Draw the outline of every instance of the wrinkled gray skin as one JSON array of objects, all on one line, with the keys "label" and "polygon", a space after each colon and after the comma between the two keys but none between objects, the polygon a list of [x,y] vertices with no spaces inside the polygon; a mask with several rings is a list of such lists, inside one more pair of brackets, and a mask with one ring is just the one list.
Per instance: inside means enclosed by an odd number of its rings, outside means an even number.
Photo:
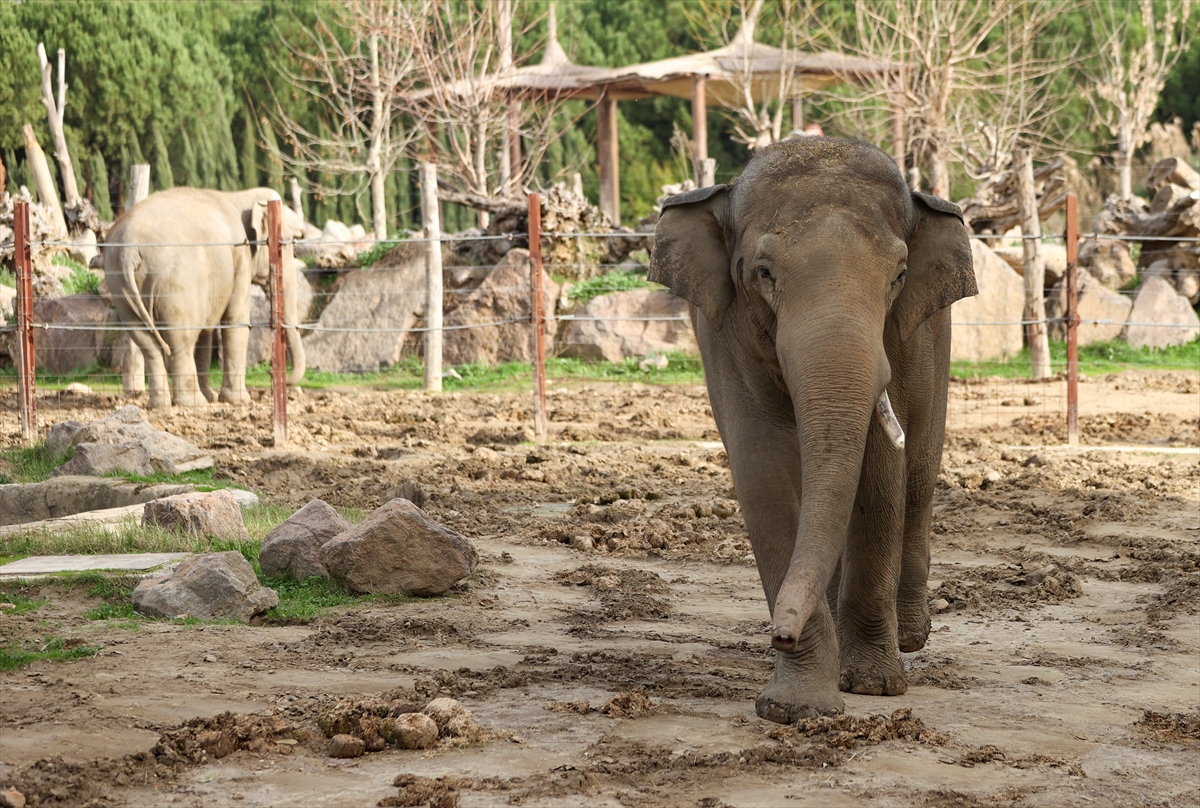
[{"label": "wrinkled gray skin", "polygon": [[[734,184],[700,189],[667,199],[658,224],[649,277],[690,301],[714,416],[723,439],[773,622],[774,674],[755,705],[760,717],[783,723],[844,709],[841,691],[877,695],[902,695],[907,685],[900,654],[922,648],[930,628],[926,591],[932,494],[940,465],[946,406],[952,301],[977,293],[970,250],[959,209],[946,201],[910,191],[890,157],[864,142],[798,137],[761,150]],[[875,404],[886,389],[908,441],[899,449],[886,435]]]},{"label": "wrinkled gray skin", "polygon": [[[198,406],[218,398],[208,383],[214,327],[227,324],[249,324],[250,313],[249,285],[254,282],[269,290],[268,249],[246,243],[266,239],[266,203],[281,197],[268,187],[232,192],[177,187],[151,195],[117,220],[106,239],[115,245],[105,249],[105,278],[121,322],[139,328],[130,335],[144,355],[151,407]],[[245,380],[249,327],[237,327],[222,330],[222,384],[218,399],[231,404],[249,401]],[[305,358],[298,330],[296,275],[292,270],[292,245],[283,246],[283,297],[287,342],[294,366],[288,382],[297,383],[303,378]],[[303,236],[303,224],[289,208],[282,206],[282,240]]]}]

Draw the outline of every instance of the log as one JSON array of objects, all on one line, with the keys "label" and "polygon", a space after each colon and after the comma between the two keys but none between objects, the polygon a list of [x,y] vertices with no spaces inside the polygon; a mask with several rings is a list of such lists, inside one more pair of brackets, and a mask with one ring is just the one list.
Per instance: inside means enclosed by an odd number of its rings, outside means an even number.
[{"label": "log", "polygon": [[40,205],[44,207],[48,214],[55,232],[54,238],[61,238],[68,235],[63,212],[45,154],[38,142],[32,126],[26,123],[22,128],[26,152],[26,160],[33,178]]},{"label": "log", "polygon": [[1146,186],[1150,191],[1155,192],[1162,188],[1166,183],[1184,187],[1192,191],[1200,190],[1200,174],[1185,161],[1176,157],[1169,157],[1160,161],[1153,166],[1146,177]]},{"label": "log", "polygon": [[55,156],[60,168],[64,194],[64,202],[67,207],[77,207],[81,199],[63,129],[63,109],[65,102],[67,86],[63,72],[65,65],[65,50],[58,50],[59,74],[59,92],[57,104],[54,95],[51,74],[52,68],[48,60],[44,44],[39,43],[37,49],[41,70],[41,81],[42,99],[47,111],[48,122],[55,150]]}]

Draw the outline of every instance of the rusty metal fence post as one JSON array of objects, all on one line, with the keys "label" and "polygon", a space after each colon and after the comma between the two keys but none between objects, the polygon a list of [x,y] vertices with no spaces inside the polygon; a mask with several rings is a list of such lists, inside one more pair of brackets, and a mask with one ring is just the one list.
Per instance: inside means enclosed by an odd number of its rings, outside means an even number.
[{"label": "rusty metal fence post", "polygon": [[1073,193],[1069,193],[1066,198],[1066,281],[1067,299],[1066,303],[1067,329],[1067,420],[1068,446],[1078,446],[1079,438],[1078,407],[1078,328],[1080,321],[1078,310],[1078,246],[1079,236],[1077,216],[1077,196]]},{"label": "rusty metal fence post", "polygon": [[542,283],[543,267],[541,240],[540,194],[532,193],[528,197],[528,237],[531,271],[531,320],[533,327],[534,349],[535,405],[534,414],[535,434],[539,440],[544,440],[547,433],[545,352],[545,318],[543,308],[543,287]]},{"label": "rusty metal fence post", "polygon": [[269,200],[267,206],[267,218],[269,278],[271,306],[272,350],[271,373],[273,405],[274,448],[278,449],[286,445],[288,440],[287,423],[286,350],[284,312],[284,293],[281,228],[282,221],[280,200]]},{"label": "rusty metal fence post", "polygon": [[33,312],[29,204],[24,201],[14,201],[14,259],[16,267],[17,292],[16,301],[19,390],[19,414],[22,439],[28,443],[33,443],[37,437],[37,427],[35,385],[35,354],[33,336]]}]

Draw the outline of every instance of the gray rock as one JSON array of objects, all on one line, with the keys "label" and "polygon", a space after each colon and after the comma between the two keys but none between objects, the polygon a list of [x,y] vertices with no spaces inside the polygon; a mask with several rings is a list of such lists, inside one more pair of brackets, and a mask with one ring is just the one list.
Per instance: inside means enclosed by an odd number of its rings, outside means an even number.
[{"label": "gray rock", "polygon": [[[1078,277],[1080,285],[1078,299],[1081,323],[1078,330],[1079,345],[1084,345],[1093,342],[1113,340],[1119,337],[1123,331],[1133,304],[1129,298],[1105,287],[1089,273],[1081,272]],[[1047,317],[1052,320],[1066,316],[1065,282],[1060,282],[1051,293],[1046,302]],[[1051,322],[1049,328],[1050,338],[1057,340],[1066,340],[1066,322]]]},{"label": "gray rock", "polygon": [[142,521],[143,526],[158,526],[174,532],[192,535],[241,540],[249,540],[249,535],[244,525],[241,510],[234,495],[226,489],[210,492],[195,492],[166,497],[146,503]]},{"label": "gray rock", "polygon": [[1200,270],[1192,269],[1177,269],[1175,277],[1176,290],[1182,296],[1188,299],[1189,303],[1194,306],[1200,302]]},{"label": "gray rock", "polygon": [[242,489],[230,488],[228,490],[242,510],[246,510],[260,505],[260,498],[254,492]]},{"label": "gray rock", "polygon": [[975,273],[979,292],[978,296],[961,299],[952,305],[952,360],[969,360],[974,361],[1012,357],[1021,351],[1023,343],[1023,333],[1021,325],[1024,307],[1024,292],[1023,279],[990,248],[978,240],[972,240],[971,244]]},{"label": "gray rock", "polygon": [[84,425],[78,421],[70,420],[53,425],[44,442],[46,452],[52,457],[57,458],[68,452],[74,444],[74,436]]},{"label": "gray rock", "polygon": [[[378,264],[368,269],[350,271],[343,277],[335,295],[320,316],[317,330],[303,338],[308,368],[315,371],[344,372],[371,372],[396,364],[402,357],[407,330],[413,327],[425,304],[425,266],[423,244],[403,245]],[[347,329],[325,331],[319,329]]]},{"label": "gray rock", "polygon": [[73,457],[66,463],[56,468],[51,472],[51,476],[74,475],[100,476],[114,472],[147,476],[155,473],[156,469],[152,466],[148,452],[142,445],[131,443],[114,444],[104,443],[81,443],[75,445]]},{"label": "gray rock", "polygon": [[[444,322],[446,327],[457,329],[445,331],[443,354],[446,365],[475,363],[491,366],[502,362],[529,361],[533,358],[533,333],[528,321],[531,314],[531,273],[528,250],[512,249],[498,262],[477,289],[464,297],[459,305],[448,312]],[[558,287],[543,269],[543,307],[546,320],[547,345],[552,345],[555,328],[554,318]],[[514,320],[519,322],[481,328],[460,328],[488,323],[507,323]]]},{"label": "gray rock", "polygon": [[228,551],[198,556],[184,561],[171,575],[147,579],[139,584],[132,596],[133,608],[141,614],[156,617],[172,617],[187,616],[203,619],[235,619],[245,622],[277,605],[279,601],[277,593],[259,583],[252,568],[239,551]]},{"label": "gray rock", "polygon": [[597,296],[577,312],[565,331],[560,346],[560,353],[591,361],[604,360],[618,362],[628,357],[643,357],[675,350],[697,355],[698,347],[692,331],[687,301],[667,292],[650,289],[636,289]]},{"label": "gray rock", "polygon": [[1078,263],[1080,268],[1085,269],[1104,286],[1114,290],[1119,289],[1135,277],[1136,268],[1125,243],[1112,240],[1086,239],[1079,244]]},{"label": "gray rock", "polygon": [[140,409],[135,405],[126,405],[105,417],[92,422],[75,432],[71,439],[72,443],[138,443],[145,448],[156,471],[171,474],[211,467],[214,462],[212,457],[187,441],[156,429],[145,419]]},{"label": "gray rock", "polygon": [[107,365],[111,362],[112,353],[119,336],[119,332],[106,330],[106,326],[115,326],[117,322],[115,311],[110,304],[97,295],[79,294],[62,297],[37,299],[34,305],[34,321],[38,324],[50,324],[50,328],[35,328],[34,337],[36,365],[39,371],[51,374],[66,374],[98,364]]},{"label": "gray rock", "polygon": [[0,525],[26,524],[31,522],[63,517],[89,511],[123,507],[144,503],[160,498],[194,491],[194,486],[166,484],[148,486],[129,482],[123,479],[73,476],[60,476],[38,483],[0,485]]},{"label": "gray rock", "polygon": [[10,286],[0,285],[0,323],[6,322],[10,319],[15,320],[15,311],[16,289]]},{"label": "gray rock", "polygon": [[1180,295],[1167,279],[1157,276],[1146,279],[1139,288],[1133,304],[1125,337],[1131,346],[1139,348],[1144,347],[1163,348],[1187,343],[1200,334],[1200,319],[1186,298]]},{"label": "gray rock", "polygon": [[351,528],[350,524],[332,507],[320,499],[315,498],[264,537],[258,560],[263,574],[275,577],[290,577],[300,581],[312,576],[328,578],[330,574],[318,556],[321,547],[336,536]]},{"label": "gray rock", "polygon": [[355,592],[425,596],[440,595],[474,570],[478,559],[475,549],[466,538],[436,523],[412,503],[402,499],[395,499],[381,506],[361,523],[326,543],[320,550],[320,560],[338,582]]}]

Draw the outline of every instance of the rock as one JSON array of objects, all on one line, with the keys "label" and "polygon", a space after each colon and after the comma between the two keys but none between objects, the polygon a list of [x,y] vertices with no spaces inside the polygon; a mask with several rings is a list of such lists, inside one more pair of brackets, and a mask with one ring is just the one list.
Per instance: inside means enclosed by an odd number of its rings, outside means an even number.
[{"label": "rock", "polygon": [[[407,330],[413,328],[425,302],[425,264],[423,244],[402,244],[386,258],[371,268],[349,272],[342,279],[333,298],[320,316],[317,330],[303,338],[308,368],[312,370],[344,373],[377,371],[398,363],[402,356]],[[362,329],[322,331],[321,329]]]},{"label": "rock", "polygon": [[[34,331],[35,358],[38,371],[55,375],[63,375],[98,365],[110,365],[114,346],[119,336],[118,332],[105,329],[118,325],[114,309],[98,295],[78,294],[64,297],[35,299],[34,308],[34,324],[49,324],[52,328],[44,329],[38,326]],[[56,328],[52,326],[69,326],[78,328]]]},{"label": "rock", "polygon": [[23,793],[15,789],[9,788],[0,790],[0,808],[25,808],[26,804],[26,799]]},{"label": "rock", "polygon": [[158,498],[194,491],[194,486],[165,484],[148,486],[134,483],[118,478],[60,476],[38,483],[0,485],[0,525],[24,524],[36,521],[63,517],[78,513],[142,504]]},{"label": "rock", "polygon": [[406,480],[396,487],[388,491],[384,499],[389,501],[397,498],[407,500],[419,508],[423,508],[427,500],[427,496],[424,490],[414,481]]},{"label": "rock", "polygon": [[940,614],[949,610],[950,606],[949,602],[943,598],[938,598],[929,604],[930,612]]},{"label": "rock", "polygon": [[188,616],[201,619],[235,619],[247,623],[252,616],[265,612],[279,603],[278,595],[272,590],[261,585],[249,563],[239,551],[228,551],[197,556],[186,560],[170,575],[146,579],[139,584],[132,596],[134,610],[151,617],[171,617]]},{"label": "rock", "polygon": [[476,460],[489,465],[493,465],[499,462],[499,456],[497,452],[488,447],[480,446],[473,450],[472,457]]},{"label": "rock", "polygon": [[380,730],[382,735],[387,742],[402,749],[424,749],[432,747],[437,741],[439,734],[439,728],[436,722],[427,715],[419,712],[410,712],[382,720]]},{"label": "rock", "polygon": [[1062,279],[1066,271],[1066,245],[1043,241],[1040,246],[1040,251],[1044,261],[1044,289],[1050,289]]},{"label": "rock", "polygon": [[582,552],[592,552],[596,546],[591,536],[583,534],[572,536],[570,544],[572,548]]},{"label": "rock", "polygon": [[1200,303],[1200,271],[1193,269],[1177,269],[1175,278],[1176,290],[1182,296],[1188,299],[1189,303],[1194,306]]},{"label": "rock", "polygon": [[328,756],[332,758],[357,758],[363,756],[366,750],[366,746],[364,741],[351,735],[339,734],[331,739],[328,750]]},{"label": "rock", "polygon": [[0,324],[6,323],[11,320],[15,322],[16,296],[16,289],[10,286],[0,285]]},{"label": "rock", "polygon": [[245,510],[256,507],[260,504],[260,499],[254,492],[242,489],[231,488],[226,489],[234,498],[240,509]]},{"label": "rock", "polygon": [[[1078,308],[1081,321],[1078,331],[1079,345],[1117,339],[1123,331],[1133,304],[1129,298],[1105,287],[1088,272],[1080,272],[1079,276]],[[1067,328],[1064,321],[1052,322],[1057,318],[1064,318],[1066,314],[1066,285],[1064,280],[1056,286],[1046,300],[1047,317],[1052,321],[1049,325],[1050,339],[1065,340]]]},{"label": "rock", "polygon": [[636,289],[597,296],[578,311],[563,335],[560,351],[563,355],[594,361],[605,360],[617,363],[627,357],[642,357],[674,351],[697,354],[698,348],[692,331],[687,302],[667,292],[650,289]]},{"label": "rock", "polygon": [[[491,366],[504,362],[529,361],[533,358],[532,330],[528,321],[531,315],[531,274],[528,250],[512,249],[493,268],[477,289],[464,297],[459,305],[447,313],[444,321],[447,328],[458,328],[444,332],[443,360],[448,366],[475,363]],[[543,269],[543,305],[546,327],[547,346],[551,345],[556,328],[554,318],[558,287]],[[486,323],[507,323],[503,325],[473,328]]]},{"label": "rock", "polygon": [[435,699],[425,707],[424,714],[430,717],[436,724],[440,737],[461,738],[468,740],[475,740],[479,734],[479,726],[471,713],[458,700],[443,697]]},{"label": "rock", "polygon": [[988,247],[978,240],[971,240],[971,247],[979,295],[954,302],[952,306],[952,360],[978,360],[1008,358],[1019,353],[1023,344],[1022,319],[1024,308],[1024,290],[1022,278]]},{"label": "rock", "polygon": [[259,557],[259,564],[264,575],[275,577],[290,577],[301,582],[309,577],[329,578],[329,574],[319,557],[319,551],[324,544],[352,526],[335,509],[320,499],[315,498],[264,537]]},{"label": "rock", "polygon": [[52,426],[44,442],[45,450],[50,457],[55,458],[67,453],[74,444],[73,437],[84,426],[80,421],[69,420]]},{"label": "rock", "polygon": [[93,392],[92,388],[87,385],[77,382],[70,382],[64,389],[64,393],[75,395],[89,395]]},{"label": "rock", "polygon": [[171,474],[211,467],[214,463],[212,456],[184,440],[156,429],[146,420],[137,405],[126,405],[107,416],[97,420],[74,432],[71,438],[72,443],[137,443],[145,448],[156,471]]},{"label": "rock", "polygon": [[[270,362],[272,355],[272,330],[269,326],[271,315],[269,298],[263,288],[255,284],[250,285],[250,323],[260,323],[264,325],[253,325],[250,332],[247,354],[247,367],[253,367],[265,362]],[[314,297],[313,288],[304,274],[305,266],[302,261],[296,260],[293,269],[297,276],[297,310],[300,322],[306,324]]]},{"label": "rock", "polygon": [[1135,348],[1147,347],[1160,348],[1188,343],[1200,333],[1200,319],[1186,298],[1181,296],[1165,278],[1152,277],[1143,281],[1137,292],[1130,314],[1125,339]]},{"label": "rock", "polygon": [[142,523],[144,527],[154,525],[182,534],[239,540],[249,540],[249,535],[244,525],[241,510],[234,496],[227,489],[209,492],[194,492],[166,497],[146,503]]},{"label": "rock", "polygon": [[1081,269],[1085,269],[1104,286],[1113,290],[1119,289],[1135,277],[1136,269],[1125,243],[1113,240],[1085,239],[1079,244],[1078,264]]},{"label": "rock", "polygon": [[407,500],[397,499],[384,504],[362,522],[328,542],[320,549],[319,558],[334,579],[352,591],[379,594],[434,596],[442,594],[473,571],[477,562],[477,552],[468,540],[432,521],[424,512]]},{"label": "rock", "polygon": [[51,472],[51,476],[74,475],[101,476],[115,472],[145,476],[154,474],[155,470],[150,461],[150,457],[145,448],[138,444],[131,443],[117,444],[95,443],[80,443],[75,446],[74,454],[70,461],[56,468]]},{"label": "rock", "polygon": [[1144,269],[1142,274],[1144,279],[1155,277],[1171,278],[1173,274],[1173,268],[1169,260],[1165,258],[1160,258],[1151,262]]},{"label": "rock", "polygon": [[97,236],[91,229],[86,229],[74,240],[68,250],[68,254],[72,259],[85,266],[90,266],[91,261],[100,254],[97,245]]}]

